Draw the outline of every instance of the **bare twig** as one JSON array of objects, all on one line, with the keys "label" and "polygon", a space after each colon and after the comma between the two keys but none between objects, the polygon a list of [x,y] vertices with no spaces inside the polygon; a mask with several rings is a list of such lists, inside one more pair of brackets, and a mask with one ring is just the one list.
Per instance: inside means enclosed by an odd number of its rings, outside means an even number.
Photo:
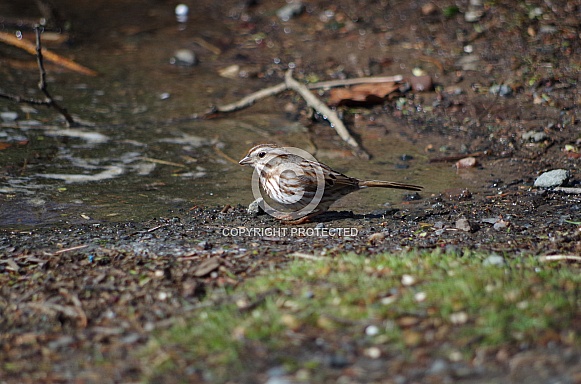
[{"label": "bare twig", "polygon": [[315,96],[309,89],[318,89],[345,86],[357,84],[372,83],[398,82],[403,80],[402,75],[379,77],[359,78],[328,81],[310,84],[305,86],[296,81],[292,76],[292,70],[288,70],[285,76],[285,82],[253,93],[234,103],[213,107],[203,115],[207,117],[216,113],[224,113],[236,111],[250,106],[259,100],[266,97],[275,95],[287,90],[292,89],[301,95],[308,105],[325,117],[343,140],[353,148],[358,156],[362,158],[369,159],[369,155],[357,142],[351,135],[337,114]]},{"label": "bare twig", "polygon": [[308,89],[313,89],[330,88],[360,84],[381,83],[395,82],[399,82],[403,80],[403,76],[399,75],[393,76],[372,77],[362,78],[356,78],[340,80],[336,80],[319,82],[306,85]]},{"label": "bare twig", "polygon": [[67,252],[72,251],[83,249],[89,246],[90,245],[78,245],[80,246],[76,246],[59,250],[53,253],[56,255]]},{"label": "bare twig", "polygon": [[67,126],[71,127],[76,125],[75,121],[65,108],[61,107],[54,99],[51,95],[48,89],[46,81],[46,73],[44,68],[43,59],[43,55],[41,43],[41,28],[38,26],[35,27],[36,39],[36,51],[37,61],[39,69],[40,75],[40,80],[38,86],[40,90],[44,93],[47,99],[48,105],[56,109],[66,120]]},{"label": "bare twig", "polygon": [[[47,60],[68,69],[85,75],[96,76],[97,72],[81,65],[73,61],[63,57],[45,48],[42,52]],[[31,54],[36,54],[37,50],[35,45],[27,40],[18,38],[12,34],[4,32],[0,32],[0,41],[24,50]],[[35,26],[35,30],[41,27]]]},{"label": "bare twig", "polygon": [[581,188],[569,187],[556,187],[552,190],[571,194],[581,194]]},{"label": "bare twig", "polygon": [[164,165],[168,165],[177,167],[184,168],[186,167],[186,165],[178,163],[168,161],[164,160],[146,157],[140,157],[140,161],[141,160],[148,162],[160,164]]},{"label": "bare twig", "polygon": [[216,145],[214,145],[213,149],[217,154],[229,162],[236,165],[239,165],[239,162],[229,156],[225,153]]},{"label": "bare twig", "polygon": [[295,253],[290,253],[285,256],[290,257],[300,258],[304,259],[318,261],[318,260],[322,260],[325,258],[317,256],[299,252],[293,252]]},{"label": "bare twig", "polygon": [[269,96],[275,95],[284,91],[288,89],[286,83],[282,83],[275,86],[269,87],[253,93],[243,98],[237,102],[221,106],[215,106],[208,112],[205,114],[211,114],[217,112],[233,112],[253,105],[256,101]]},{"label": "bare twig", "polygon": [[350,134],[341,120],[335,112],[331,110],[328,106],[321,101],[305,86],[296,81],[292,76],[292,70],[288,70],[285,75],[285,82],[288,88],[294,90],[301,95],[308,105],[313,108],[327,119],[331,125],[345,142],[355,149],[356,153],[360,157],[369,159],[369,154],[361,148],[355,139]]},{"label": "bare twig", "polygon": [[[38,86],[41,92],[45,95],[45,99],[42,100],[38,99],[25,98],[20,96],[10,94],[0,93],[0,98],[6,99],[20,103],[24,103],[34,105],[42,105],[56,109],[65,119],[68,127],[76,126],[77,124],[67,110],[55,101],[49,92],[46,80],[46,74],[43,61],[43,50],[45,55],[48,51],[42,49],[41,40],[41,26],[35,26],[36,40],[36,45],[34,49],[36,53],[37,62],[40,78]],[[7,35],[19,42],[21,41],[12,36],[2,32],[0,32],[0,41],[5,41],[6,35]],[[28,50],[30,43],[26,42],[24,49]],[[22,46],[19,47],[23,48],[22,44],[18,43]]]},{"label": "bare twig", "polygon": [[542,256],[538,259],[541,261],[562,261],[560,260],[572,261],[581,262],[581,256],[571,255],[545,255],[547,256]]}]

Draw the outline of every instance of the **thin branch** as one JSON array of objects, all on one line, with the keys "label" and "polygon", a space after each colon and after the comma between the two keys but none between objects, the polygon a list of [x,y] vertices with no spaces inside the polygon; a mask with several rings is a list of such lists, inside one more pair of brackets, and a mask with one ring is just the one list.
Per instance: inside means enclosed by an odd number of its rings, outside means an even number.
[{"label": "thin branch", "polygon": [[309,84],[307,86],[308,89],[312,89],[331,88],[345,86],[360,84],[381,83],[385,83],[392,82],[396,83],[403,80],[403,76],[399,75],[393,76],[374,77],[362,78],[356,78],[340,80],[325,81]]},{"label": "thin branch", "polygon": [[345,142],[355,149],[356,153],[360,157],[369,159],[370,157],[368,153],[360,147],[356,140],[350,134],[341,120],[335,112],[331,110],[328,106],[321,101],[305,86],[296,81],[292,76],[292,70],[288,70],[285,75],[285,82],[288,88],[294,90],[301,95],[308,105],[313,108],[327,119],[331,125]]},{"label": "thin branch", "polygon": [[295,253],[290,253],[285,256],[290,257],[292,257],[304,259],[317,261],[319,260],[323,260],[324,258],[322,257],[308,254],[299,252],[293,252]]},{"label": "thin branch", "polygon": [[287,89],[286,83],[282,83],[275,86],[269,87],[253,93],[234,103],[229,104],[221,106],[216,106],[211,108],[206,114],[211,114],[217,112],[232,112],[248,107],[252,105],[257,101],[263,98],[281,93]]},{"label": "thin branch", "polygon": [[[86,75],[92,76],[96,76],[97,72],[81,65],[73,61],[63,57],[45,48],[43,51],[45,58],[49,61],[73,71]],[[12,34],[4,32],[0,32],[0,41],[26,51],[31,54],[36,54],[36,46],[32,43],[24,39],[20,39]],[[35,26],[35,30],[40,27]]]},{"label": "thin branch", "polygon": [[548,261],[562,261],[560,260],[572,261],[581,262],[581,256],[571,255],[545,255],[547,256],[542,256],[538,259],[543,262]]},{"label": "thin branch", "polygon": [[46,81],[46,72],[44,68],[43,59],[43,55],[41,43],[41,27],[37,26],[35,27],[36,39],[36,51],[37,61],[39,69],[40,75],[40,80],[38,86],[39,88],[45,95],[47,97],[48,105],[56,109],[66,120],[68,127],[76,126],[76,123],[72,117],[65,108],[60,106],[53,98],[48,90],[48,87]]},{"label": "thin branch", "polygon": [[[78,125],[73,118],[64,107],[60,106],[54,99],[50,93],[46,81],[46,73],[43,60],[43,50],[45,54],[49,52],[42,49],[41,40],[41,27],[37,25],[34,27],[36,35],[36,45],[34,49],[36,53],[37,63],[40,78],[39,81],[38,86],[41,92],[46,96],[43,100],[39,99],[27,98],[16,95],[8,94],[0,92],[0,98],[7,99],[19,103],[24,103],[32,105],[41,105],[54,108],[65,118],[68,127],[76,126]],[[13,40],[10,43],[26,50],[30,52],[30,47],[27,41],[25,45],[25,49],[19,40],[5,33],[0,32],[0,41],[6,42],[6,35],[10,36],[10,39],[14,38],[19,44],[14,44]]]}]

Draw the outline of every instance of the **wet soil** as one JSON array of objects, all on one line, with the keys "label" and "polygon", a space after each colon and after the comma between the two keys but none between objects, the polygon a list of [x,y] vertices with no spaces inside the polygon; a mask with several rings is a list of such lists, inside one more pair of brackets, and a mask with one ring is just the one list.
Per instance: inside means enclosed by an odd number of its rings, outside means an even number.
[{"label": "wet soil", "polygon": [[[98,123],[93,129],[114,138],[107,147],[123,154],[145,143],[144,156],[180,161],[200,176],[168,177],[177,168],[157,170],[149,175],[77,186],[37,180],[39,192],[25,193],[9,189],[0,193],[0,295],[1,381],[6,382],[127,382],[139,380],[145,369],[134,352],[160,330],[199,307],[210,288],[235,287],[247,277],[285,267],[292,252],[329,256],[345,252],[367,255],[413,249],[441,249],[461,255],[466,250],[481,250],[511,258],[523,255],[581,255],[581,194],[533,187],[536,177],[550,169],[566,169],[571,174],[564,187],[580,188],[581,139],[580,36],[581,5],[574,1],[481,4],[477,2],[310,2],[301,14],[283,22],[275,15],[283,2],[196,1],[185,29],[179,28],[173,15],[174,3],[148,2],[146,6],[128,1],[54,2],[74,24],[74,42],[56,49],[100,71],[101,77],[90,80],[49,67],[60,95],[76,115]],[[266,140],[304,148],[315,148],[323,161],[351,175],[419,183],[427,188],[417,196],[364,191],[342,199],[332,211],[301,228],[315,230],[338,228],[356,229],[350,236],[312,236],[293,233],[270,217],[249,215],[245,207],[252,199],[249,175],[211,149],[219,141],[225,153],[237,159],[254,143]],[[234,101],[250,92],[280,82],[290,64],[299,80],[402,74],[410,77],[412,68],[419,67],[431,76],[437,88],[429,92],[406,91],[378,105],[344,109],[344,120],[373,158],[369,163],[356,159],[324,121],[310,118],[302,101],[290,93],[269,99],[249,109],[203,122],[190,117],[215,103]],[[84,157],[96,148],[58,135],[54,145],[40,139],[40,148],[21,147],[9,140],[10,159],[2,162],[0,178],[7,183],[25,174],[48,173],[60,148],[70,146],[74,156]],[[508,362],[524,350],[538,360],[553,354],[578,357],[578,349],[552,342],[545,344],[512,347],[486,355],[487,369],[454,379],[459,382],[514,381]],[[11,62],[0,69],[3,91],[25,93],[37,74]],[[403,382],[423,382],[432,357],[427,352],[422,364],[398,367]],[[158,137],[180,137],[184,132],[214,141],[186,148],[156,143]],[[193,49],[201,61],[191,69],[168,64],[176,48]],[[5,15],[36,18],[35,9],[2,4]],[[476,153],[477,167],[454,169],[455,160]],[[51,110],[40,110],[37,119],[50,126],[60,124]],[[219,70],[234,64],[241,66],[235,79],[219,77]],[[202,380],[181,370],[165,381]],[[258,366],[244,381],[262,380],[267,366]],[[240,229],[270,228],[276,231],[240,236]],[[193,42],[196,37],[221,50],[218,55]],[[108,92],[106,103],[85,89]],[[12,49],[1,47],[6,57],[24,58]],[[362,357],[352,367],[373,371]],[[171,92],[171,103],[158,98],[163,91]],[[3,126],[9,137],[16,137],[14,126]],[[576,360],[571,358],[563,363],[570,368]],[[116,165],[126,159],[119,153]]]}]

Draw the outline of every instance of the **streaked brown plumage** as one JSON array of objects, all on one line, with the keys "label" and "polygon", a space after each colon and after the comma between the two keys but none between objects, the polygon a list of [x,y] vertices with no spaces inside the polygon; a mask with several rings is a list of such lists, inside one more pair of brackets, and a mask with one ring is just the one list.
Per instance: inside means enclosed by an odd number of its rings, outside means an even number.
[{"label": "streaked brown plumage", "polygon": [[[360,189],[371,187],[392,188],[419,191],[424,187],[416,185],[387,181],[369,180],[362,180],[344,175],[334,170],[322,163],[309,160],[302,156],[291,152],[291,148],[286,149],[273,144],[260,144],[250,149],[246,155],[238,164],[253,166],[258,173],[260,185],[272,200],[284,207],[285,214],[276,217],[289,223],[296,224],[302,223],[319,214],[327,211],[332,204],[343,196]],[[313,207],[308,212],[298,212],[307,208],[309,204]],[[319,185],[317,175],[319,175],[321,182]],[[317,186],[321,187],[317,194]],[[316,198],[315,204],[311,203]]]}]

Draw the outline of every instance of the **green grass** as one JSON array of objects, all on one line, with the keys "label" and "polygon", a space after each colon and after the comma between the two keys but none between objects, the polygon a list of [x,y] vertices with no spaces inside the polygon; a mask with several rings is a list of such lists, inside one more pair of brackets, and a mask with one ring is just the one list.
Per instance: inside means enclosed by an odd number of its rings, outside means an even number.
[{"label": "green grass", "polygon": [[[347,254],[340,257],[316,260],[294,260],[282,270],[265,271],[263,275],[246,281],[233,292],[214,292],[206,299],[217,303],[194,312],[188,318],[157,335],[156,341],[148,346],[143,356],[153,375],[190,366],[213,374],[213,380],[222,381],[253,369],[248,362],[261,365],[262,373],[271,366],[284,365],[290,373],[299,370],[315,373],[322,362],[305,352],[312,348],[317,337],[327,340],[352,340],[363,355],[368,348],[379,349],[383,354],[396,353],[411,356],[410,349],[419,346],[427,347],[436,356],[453,350],[470,358],[476,348],[494,348],[521,343],[540,343],[547,338],[566,344],[579,343],[579,329],[574,329],[572,321],[579,316],[581,276],[577,267],[566,264],[539,262],[534,256],[509,260],[503,266],[485,266],[482,261],[486,256],[469,253],[463,255],[426,252],[371,256]],[[365,332],[369,325],[378,331],[372,335]]]}]

